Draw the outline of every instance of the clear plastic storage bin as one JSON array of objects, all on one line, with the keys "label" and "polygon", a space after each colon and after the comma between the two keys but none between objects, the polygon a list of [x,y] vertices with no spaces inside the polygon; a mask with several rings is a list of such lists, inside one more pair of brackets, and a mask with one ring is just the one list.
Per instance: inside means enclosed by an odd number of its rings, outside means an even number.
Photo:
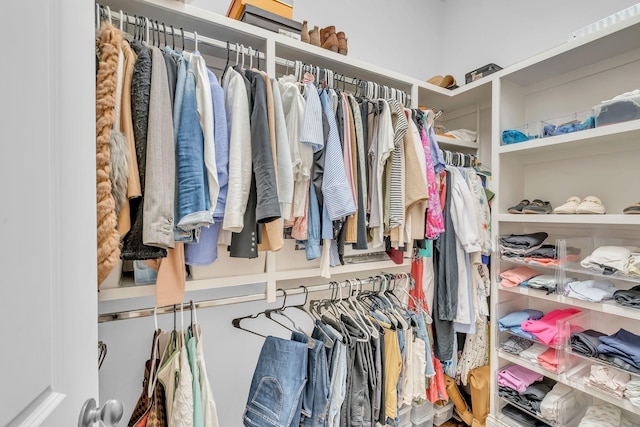
[{"label": "clear plastic storage bin", "polygon": [[505,128],[501,134],[501,145],[509,145],[524,142],[531,140],[537,139],[541,137],[541,127],[540,122],[532,122],[526,124]]},{"label": "clear plastic storage bin", "polygon": [[541,133],[542,137],[547,137],[560,135],[595,128],[595,118],[592,110],[587,110],[589,111],[577,112],[564,116],[556,118],[544,120],[541,123]]},{"label": "clear plastic storage bin", "polygon": [[426,400],[420,401],[414,401],[412,405],[411,414],[411,421],[415,424],[419,424],[427,418],[432,417],[434,413],[434,405],[430,401]]},{"label": "clear plastic storage bin", "polygon": [[411,426],[412,422],[411,416],[412,412],[412,405],[404,405],[398,409],[398,423],[400,427],[407,427]]},{"label": "clear plastic storage bin", "polygon": [[453,402],[449,401],[445,406],[434,405],[434,412],[433,425],[440,426],[453,417],[453,410],[454,406]]},{"label": "clear plastic storage bin", "polygon": [[606,102],[594,106],[595,119],[595,123],[597,127],[618,123],[640,119],[640,93],[637,91],[633,91],[622,95]]}]

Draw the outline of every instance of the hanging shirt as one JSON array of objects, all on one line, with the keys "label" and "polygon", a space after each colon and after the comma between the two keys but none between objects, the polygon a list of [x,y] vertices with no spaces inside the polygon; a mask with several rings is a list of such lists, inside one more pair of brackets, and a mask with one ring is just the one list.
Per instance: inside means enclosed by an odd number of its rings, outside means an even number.
[{"label": "hanging shirt", "polygon": [[371,152],[373,157],[372,174],[372,188],[370,226],[373,230],[373,239],[372,248],[382,247],[384,243],[384,229],[383,225],[384,211],[384,196],[383,192],[384,182],[383,177],[387,161],[394,149],[394,131],[392,121],[390,108],[386,101],[382,100],[377,100],[377,107],[379,107],[379,115],[377,128],[375,131],[371,147]]},{"label": "hanging shirt", "polygon": [[352,214],[355,212],[355,204],[353,198],[353,194],[347,180],[344,164],[344,160],[336,121],[335,117],[332,113],[332,106],[330,98],[326,91],[323,91],[320,97],[322,101],[322,105],[329,124],[329,131],[325,153],[324,174],[322,184],[322,190],[324,198],[324,205],[326,205],[329,216],[332,221],[339,219]]},{"label": "hanging shirt", "polygon": [[281,211],[284,220],[291,220],[294,185],[293,170],[289,143],[286,124],[280,89],[277,81],[271,79],[270,83],[272,87],[274,108],[277,155],[278,193]]},{"label": "hanging shirt", "polygon": [[210,203],[209,210],[212,215],[214,212],[220,189],[217,174],[217,169],[215,155],[213,106],[212,102],[211,87],[205,60],[198,51],[191,53],[184,53],[184,56],[191,61],[196,79],[196,96],[199,119],[203,134],[204,140],[204,160],[207,176]]},{"label": "hanging shirt", "polygon": [[225,207],[223,225],[223,229],[237,233],[243,230],[244,224],[244,215],[247,205],[251,185],[252,165],[252,147],[251,138],[249,101],[244,79],[237,71],[230,67],[226,71],[223,83],[225,95],[225,107],[229,145],[229,160],[228,195]]},{"label": "hanging shirt", "polygon": [[391,162],[390,178],[389,205],[389,230],[404,224],[404,178],[403,174],[405,169],[404,160],[403,140],[408,128],[408,124],[403,108],[398,101],[392,99],[388,101],[391,114],[392,121],[394,128],[393,143],[394,145]]}]

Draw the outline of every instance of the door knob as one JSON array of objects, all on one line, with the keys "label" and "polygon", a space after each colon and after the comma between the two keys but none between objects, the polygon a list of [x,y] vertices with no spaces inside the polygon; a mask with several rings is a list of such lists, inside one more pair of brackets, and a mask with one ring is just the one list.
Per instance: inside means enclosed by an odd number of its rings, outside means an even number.
[{"label": "door knob", "polygon": [[89,398],[84,404],[80,412],[78,423],[78,427],[92,427],[96,422],[101,421],[106,427],[115,427],[123,417],[124,411],[124,406],[120,401],[113,399],[107,400],[101,408],[98,407],[94,398]]}]

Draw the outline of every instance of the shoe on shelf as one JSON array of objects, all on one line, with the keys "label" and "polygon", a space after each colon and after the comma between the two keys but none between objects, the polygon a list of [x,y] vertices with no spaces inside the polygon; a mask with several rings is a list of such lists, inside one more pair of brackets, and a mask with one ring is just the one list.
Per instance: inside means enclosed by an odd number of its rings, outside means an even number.
[{"label": "shoe on shelf", "polygon": [[308,22],[305,20],[304,20],[302,25],[301,34],[301,41],[305,43],[310,43],[310,39],[308,27]]},{"label": "shoe on shelf", "polygon": [[520,214],[524,213],[522,211],[525,206],[529,205],[529,200],[525,199],[521,201],[516,205],[508,208],[508,213],[515,214]]},{"label": "shoe on shelf", "polygon": [[323,44],[322,43],[322,48],[330,50],[334,52],[338,52],[339,42],[336,34],[331,34]]},{"label": "shoe on shelf", "polygon": [[344,32],[341,31],[337,33],[338,43],[338,53],[343,55],[347,55],[348,51],[348,45],[346,36]]},{"label": "shoe on shelf", "polygon": [[605,214],[606,212],[605,206],[604,206],[599,198],[594,196],[588,196],[583,199],[581,203],[577,206],[576,211],[577,214]]},{"label": "shoe on shelf", "polygon": [[327,26],[329,27],[322,28],[320,31],[320,36],[321,44],[324,44],[331,35],[332,34],[336,34],[335,27],[336,26]]},{"label": "shoe on shelf", "polygon": [[623,213],[626,214],[640,214],[640,202],[639,202],[624,208]]},{"label": "shoe on shelf", "polygon": [[547,201],[543,201],[539,199],[535,199],[521,210],[523,214],[551,214],[552,210],[551,204]]},{"label": "shoe on shelf", "polygon": [[576,196],[572,196],[562,205],[555,208],[554,211],[555,214],[576,214],[576,210],[581,202],[580,198]]},{"label": "shoe on shelf", "polygon": [[313,29],[309,31],[310,44],[320,47],[321,45],[320,38],[320,34],[319,27],[315,25]]}]

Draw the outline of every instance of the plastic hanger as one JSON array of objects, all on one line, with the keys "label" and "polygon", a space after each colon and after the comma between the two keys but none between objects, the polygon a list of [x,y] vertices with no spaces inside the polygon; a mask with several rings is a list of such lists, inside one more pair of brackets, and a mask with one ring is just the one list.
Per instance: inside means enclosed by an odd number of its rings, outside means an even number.
[{"label": "plastic hanger", "polygon": [[184,31],[183,27],[180,27],[182,43],[182,52],[185,52],[185,42]]},{"label": "plastic hanger", "polygon": [[349,295],[347,299],[349,305],[355,313],[360,322],[360,324],[364,326],[369,336],[378,339],[379,337],[379,333],[367,317],[362,311],[362,314],[356,303],[357,300],[353,292],[353,281],[350,279],[346,280],[349,284],[350,290]]},{"label": "plastic hanger", "polygon": [[365,327],[355,318],[351,314],[346,308],[344,304],[345,300],[342,297],[342,286],[340,283],[338,288],[339,296],[339,300],[336,304],[336,308],[344,315],[353,322],[354,326],[356,326],[364,336],[364,338],[356,338],[356,341],[363,342],[368,342],[371,338],[369,333]]},{"label": "plastic hanger", "polygon": [[194,52],[197,52],[198,50],[198,35],[196,31],[194,31]]},{"label": "plastic hanger", "polygon": [[251,46],[248,47],[249,65],[249,69],[253,69],[253,50]]},{"label": "plastic hanger", "polygon": [[166,27],[164,22],[162,22],[162,25],[164,37],[164,46],[167,47],[168,47],[167,38],[167,34]]},{"label": "plastic hanger", "polygon": [[225,75],[227,70],[229,66],[230,54],[230,46],[229,41],[226,41],[226,49],[227,51],[226,62],[220,79],[221,85],[224,80]]},{"label": "plastic hanger", "polygon": [[149,39],[149,20],[146,16],[144,19],[145,31],[145,41],[148,45]]},{"label": "plastic hanger", "polygon": [[176,51],[175,50],[175,31],[173,26],[171,23],[170,28],[171,28],[172,44],[172,50]]}]

